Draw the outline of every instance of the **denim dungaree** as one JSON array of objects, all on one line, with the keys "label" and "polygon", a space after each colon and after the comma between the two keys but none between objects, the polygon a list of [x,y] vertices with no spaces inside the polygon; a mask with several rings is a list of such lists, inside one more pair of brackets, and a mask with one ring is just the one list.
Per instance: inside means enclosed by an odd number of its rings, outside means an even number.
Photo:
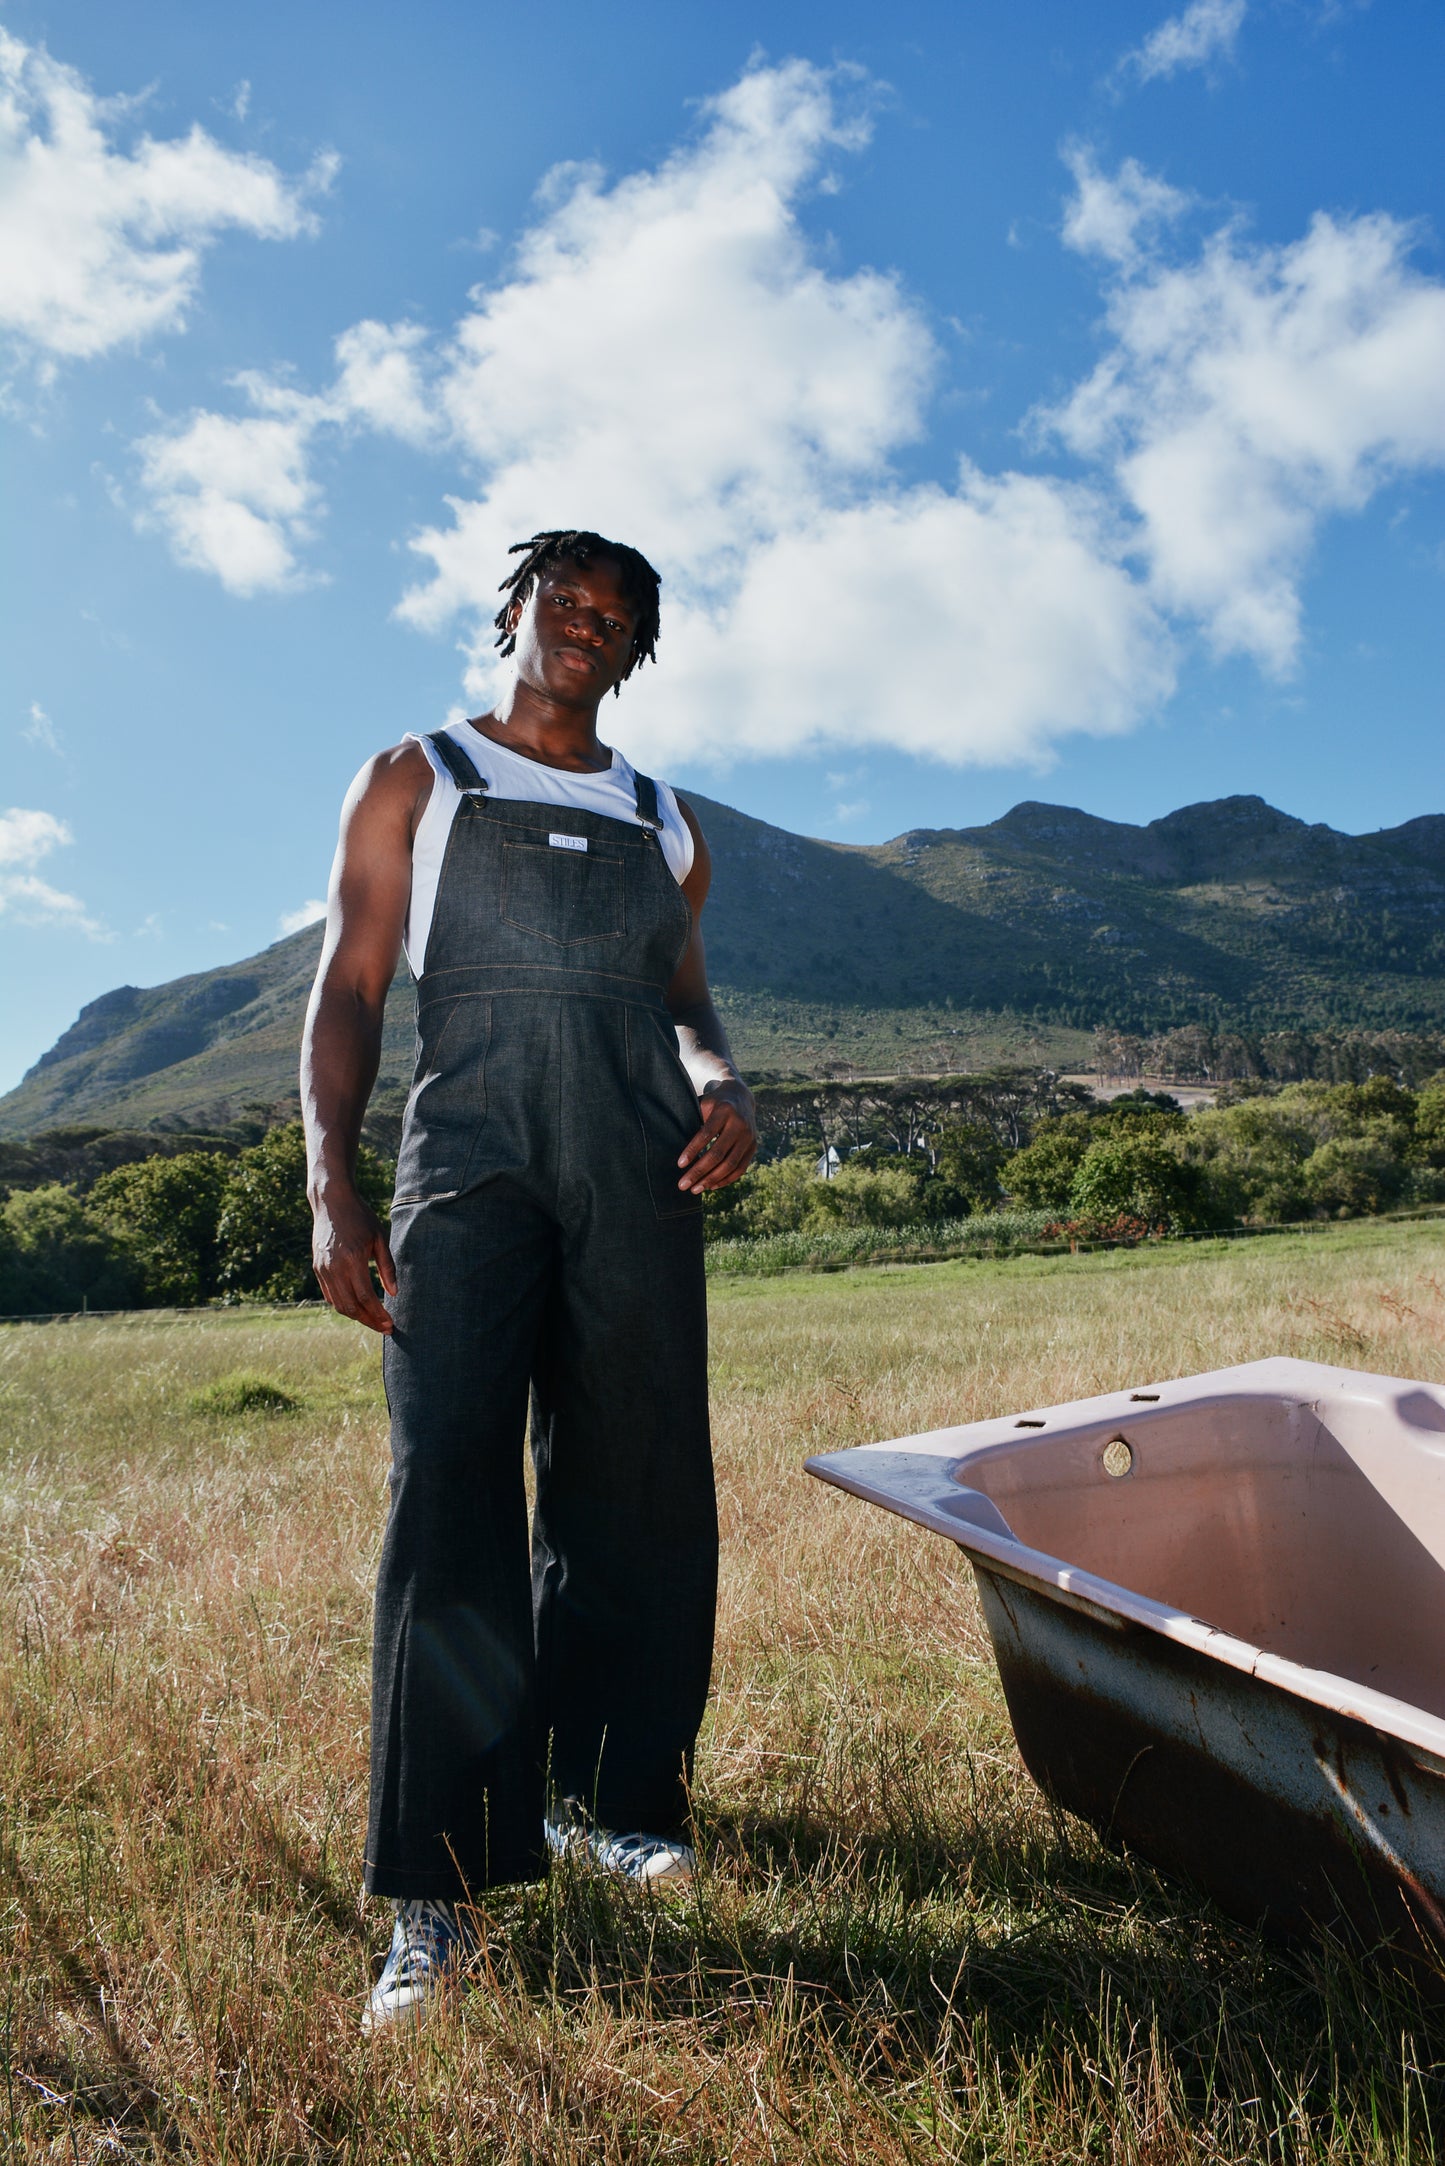
[{"label": "denim dungaree", "polygon": [[[710,1681],[718,1536],[708,1426],[701,1202],[678,1191],[678,1155],[701,1121],[663,996],[690,937],[691,910],[661,852],[655,785],[637,776],[637,824],[565,805],[492,800],[456,741],[441,732],[429,739],[463,791],[444,860],[417,998],[418,1063],[403,1126],[391,1236],[399,1284],[383,1366],[392,1424],[391,1503],[376,1596],[367,1887],[376,1894],[440,1900],[542,1871],[544,1792],[579,1799],[603,1826],[672,1835],[683,1827],[693,1745]],[[529,1392],[536,1491],[529,1574],[523,1460]]]}]

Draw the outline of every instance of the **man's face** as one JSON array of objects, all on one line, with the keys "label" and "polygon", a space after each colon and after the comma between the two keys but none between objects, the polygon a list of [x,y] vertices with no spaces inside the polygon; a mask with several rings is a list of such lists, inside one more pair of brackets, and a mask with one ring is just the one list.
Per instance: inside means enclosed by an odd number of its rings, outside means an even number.
[{"label": "man's face", "polygon": [[520,680],[559,704],[592,707],[622,679],[630,657],[638,613],[622,588],[619,565],[611,558],[596,558],[585,567],[564,559],[538,579],[524,603],[514,605],[515,657]]}]

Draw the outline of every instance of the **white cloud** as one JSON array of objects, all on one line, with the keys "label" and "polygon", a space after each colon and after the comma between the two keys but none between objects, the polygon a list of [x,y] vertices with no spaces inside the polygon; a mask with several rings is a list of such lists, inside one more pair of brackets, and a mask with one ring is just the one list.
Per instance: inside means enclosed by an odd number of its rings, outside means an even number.
[{"label": "white cloud", "polygon": [[32,702],[29,709],[29,717],[21,732],[25,741],[36,745],[56,756],[61,756],[61,745],[58,733],[51,717],[38,703]]},{"label": "white cloud", "polygon": [[1203,67],[1220,58],[1231,58],[1247,9],[1247,0],[1192,0],[1179,16],[1168,18],[1118,64],[1120,71],[1131,70],[1142,80],[1170,77],[1181,69]]},{"label": "white cloud", "polygon": [[297,553],[313,536],[323,501],[311,470],[318,435],[363,426],[422,447],[438,435],[439,418],[427,399],[420,349],[426,336],[419,326],[364,321],[336,340],[337,375],[330,391],[312,396],[258,372],[244,372],[232,380],[255,411],[239,417],[202,410],[135,443],[146,501],[136,520],[142,531],[159,527],[180,563],[214,574],[229,591],[241,596],[284,591],[315,582],[302,569]]},{"label": "white cloud", "polygon": [[1189,205],[1191,198],[1145,170],[1134,158],[1127,158],[1113,177],[1101,173],[1086,147],[1070,146],[1063,155],[1075,181],[1075,192],[1066,207],[1063,230],[1065,243],[1081,253],[1097,255],[1120,266],[1133,263],[1162,227],[1179,218]]},{"label": "white cloud", "polygon": [[315,395],[258,375],[237,378],[251,415],[196,414],[139,445],[149,511],[179,556],[243,594],[294,586],[321,501],[310,470],[323,436],[378,429],[417,446],[446,445],[481,476],[478,494],[449,496],[451,519],[412,538],[432,575],[403,598],[401,615],[424,629],[467,623],[469,695],[485,698],[497,682],[490,623],[510,543],[546,523],[591,525],[644,546],[666,576],[664,670],[635,679],[619,717],[629,746],[657,762],[885,741],[953,761],[1043,758],[1061,731],[1123,729],[1170,687],[1167,641],[1150,604],[1120,565],[1117,540],[1082,491],[1046,480],[965,472],[954,489],[901,485],[894,455],[920,437],[941,358],[924,316],[889,274],[828,271],[806,238],[798,207],[869,134],[858,73],[795,63],[753,70],[706,107],[698,139],[651,169],[609,184],[590,166],[550,173],[508,273],[477,289],[449,341],[429,343],[417,325],[361,322],[338,338],[333,384]]},{"label": "white cloud", "polygon": [[270,239],[289,239],[314,229],[307,196],[330,185],[336,161],[322,157],[301,181],[289,180],[264,158],[228,151],[197,125],[184,137],[161,141],[144,134],[127,146],[118,142],[136,101],[98,96],[76,71],[0,29],[0,331],[37,357],[88,358],[140,338],[180,328],[196,291],[204,252],[227,227]]},{"label": "white cloud", "polygon": [[27,925],[56,925],[76,930],[98,940],[112,937],[105,926],[90,916],[80,898],[56,889],[30,870],[56,848],[70,844],[74,838],[65,823],[46,811],[13,807],[0,812],[0,915]]},{"label": "white cloud", "polygon": [[1046,422],[1078,453],[1107,464],[1136,520],[1154,594],[1164,608],[1202,618],[1218,651],[1246,653],[1276,673],[1289,669],[1300,643],[1300,580],[1316,530],[1327,514],[1358,510],[1392,476],[1445,464],[1445,286],[1411,266],[1411,230],[1385,215],[1336,218],[1320,213],[1302,238],[1285,246],[1252,245],[1232,226],[1212,236],[1192,260],[1174,264],[1147,253],[1126,260],[1108,298],[1109,347],[1095,371]]},{"label": "white cloud", "polygon": [[327,905],[324,899],[313,898],[307,900],[296,909],[282,914],[278,921],[279,930],[284,935],[294,934],[324,919],[326,915]]},{"label": "white cloud", "polygon": [[335,341],[338,376],[326,402],[326,419],[339,426],[353,421],[419,446],[436,441],[442,421],[430,397],[420,358],[427,334],[421,326],[405,322],[393,325],[367,320],[355,325]]},{"label": "white cloud", "polygon": [[1167,648],[1152,606],[1121,564],[1088,493],[1017,473],[993,479],[965,467],[955,488],[924,487],[883,493],[777,534],[753,547],[734,590],[717,607],[683,604],[668,613],[666,669],[644,673],[628,687],[624,732],[629,751],[646,763],[878,744],[949,762],[1045,761],[1055,738],[1072,730],[1126,730],[1173,686]]},{"label": "white cloud", "polygon": [[0,811],[0,869],[37,863],[56,847],[71,843],[74,839],[66,824],[48,812],[16,808]]},{"label": "white cloud", "polygon": [[137,443],[149,508],[140,523],[158,523],[167,534],[174,554],[185,565],[213,573],[228,590],[241,596],[287,588],[299,580],[296,549],[310,537],[319,495],[309,473],[308,454],[314,423],[309,402],[298,398],[295,412],[234,418],[202,411],[173,433],[158,433]]},{"label": "white cloud", "polygon": [[[415,324],[358,323],[337,339],[332,384],[313,395],[277,378],[238,377],[247,414],[193,414],[139,446],[148,509],[179,555],[244,594],[296,586],[323,504],[313,472],[321,443],[371,429],[457,456],[477,478],[411,545],[429,571],[402,599],[401,615],[425,630],[462,624],[468,697],[484,701],[499,683],[490,622],[510,542],[544,524],[588,524],[644,546],[665,574],[663,668],[641,672],[612,721],[630,751],[656,766],[881,742],[947,761],[1046,760],[1061,734],[1125,730],[1170,693],[1170,618],[1201,620],[1217,648],[1287,670],[1299,641],[1299,582],[1320,520],[1360,506],[1387,477],[1445,459],[1445,290],[1410,267],[1410,232],[1387,217],[1317,218],[1303,240],[1257,246],[1230,225],[1196,248],[1177,237],[1194,200],[1130,159],[1112,176],[1075,148],[1065,240],[1108,265],[1104,358],[1040,428],[1095,466],[1093,482],[963,468],[953,485],[904,484],[897,458],[921,437],[943,359],[921,311],[890,275],[832,270],[807,238],[800,207],[868,137],[857,76],[796,63],[754,70],[705,108],[697,138],[653,168],[609,183],[592,167],[551,173],[508,268],[477,288],[450,338],[431,340]],[[1189,9],[1148,44],[1157,57],[1205,38],[1205,16]]]},{"label": "white cloud", "polygon": [[867,134],[866,117],[842,111],[856,81],[797,62],[751,72],[706,108],[700,138],[651,170],[608,184],[592,168],[552,174],[506,279],[478,290],[444,357],[434,394],[482,488],[448,498],[452,519],[413,538],[432,575],[403,599],[402,615],[423,628],[469,622],[469,693],[485,699],[497,681],[489,627],[509,543],[544,524],[586,524],[637,542],[665,572],[663,667],[634,679],[615,722],[631,751],[656,763],[885,741],[952,761],[1041,757],[1061,731],[1124,728],[1169,687],[1162,630],[1082,493],[1045,480],[965,472],[955,488],[901,486],[891,461],[919,436],[941,358],[923,316],[892,277],[869,269],[841,275],[822,266],[799,221],[799,204]]}]

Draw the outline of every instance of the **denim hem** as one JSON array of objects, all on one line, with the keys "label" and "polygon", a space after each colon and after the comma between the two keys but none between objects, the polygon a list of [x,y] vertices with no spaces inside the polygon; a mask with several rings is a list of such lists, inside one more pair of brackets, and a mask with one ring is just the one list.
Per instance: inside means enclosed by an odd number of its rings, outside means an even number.
[{"label": "denim hem", "polygon": [[366,1894],[402,1901],[417,1900],[465,1902],[490,1889],[542,1881],[547,1876],[549,1860],[544,1850],[506,1862],[503,1868],[467,1878],[457,1872],[413,1871],[365,1863],[363,1883]]}]

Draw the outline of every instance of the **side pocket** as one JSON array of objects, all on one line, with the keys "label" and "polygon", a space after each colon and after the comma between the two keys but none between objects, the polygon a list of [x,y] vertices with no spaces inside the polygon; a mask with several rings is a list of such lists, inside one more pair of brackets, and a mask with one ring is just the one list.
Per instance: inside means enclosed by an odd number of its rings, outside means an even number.
[{"label": "side pocket", "polygon": [[491,999],[467,995],[431,1003],[418,1014],[420,1041],[417,1068],[403,1119],[394,1204],[438,1199],[460,1191],[487,1113],[486,1059],[491,1035]]},{"label": "side pocket", "polygon": [[646,1182],[658,1218],[694,1216],[702,1211],[701,1197],[678,1190],[678,1157],[701,1123],[698,1101],[680,1061],[670,1024],[651,1015],[628,1009],[626,1021],[628,1084],[637,1117]]}]

